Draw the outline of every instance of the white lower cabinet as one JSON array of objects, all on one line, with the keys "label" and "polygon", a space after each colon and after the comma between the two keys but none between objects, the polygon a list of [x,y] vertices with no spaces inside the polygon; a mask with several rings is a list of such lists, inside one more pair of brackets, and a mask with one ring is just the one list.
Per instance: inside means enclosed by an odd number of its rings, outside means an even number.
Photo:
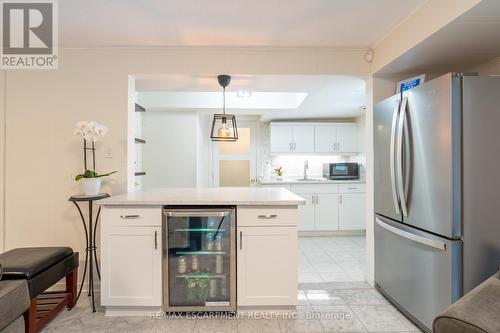
[{"label": "white lower cabinet", "polygon": [[161,227],[157,226],[103,226],[101,230],[101,265],[102,269],[101,284],[101,303],[105,306],[162,306],[162,260]]},{"label": "white lower cabinet", "polygon": [[317,194],[316,197],[316,230],[334,231],[339,230],[339,194]]},{"label": "white lower cabinet", "polygon": [[266,226],[264,227],[238,227],[237,276],[237,306],[295,306],[297,302],[297,241],[297,226]]},{"label": "white lower cabinet", "polygon": [[299,215],[299,219],[298,230],[303,231],[312,231],[316,229],[315,220],[315,196],[311,194],[306,194],[296,193],[305,200],[305,204],[298,207]]},{"label": "white lower cabinet", "polygon": [[346,193],[340,195],[339,206],[339,230],[362,230],[366,229],[366,219],[365,206],[366,204],[365,193]]},{"label": "white lower cabinet", "polygon": [[299,207],[299,231],[333,231],[362,230],[366,229],[365,208],[365,185],[361,183],[344,183],[342,184],[292,185],[292,191],[306,200],[305,205]]}]

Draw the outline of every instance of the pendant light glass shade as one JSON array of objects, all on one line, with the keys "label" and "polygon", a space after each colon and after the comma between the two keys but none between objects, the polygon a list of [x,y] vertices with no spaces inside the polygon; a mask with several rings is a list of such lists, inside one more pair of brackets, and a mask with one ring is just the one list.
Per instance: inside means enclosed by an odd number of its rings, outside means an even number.
[{"label": "pendant light glass shade", "polygon": [[214,114],[210,136],[212,141],[238,141],[238,134],[236,120],[235,115],[230,114],[226,114],[225,109],[225,89],[229,84],[232,78],[228,75],[218,75],[218,81],[223,89],[223,114]]}]

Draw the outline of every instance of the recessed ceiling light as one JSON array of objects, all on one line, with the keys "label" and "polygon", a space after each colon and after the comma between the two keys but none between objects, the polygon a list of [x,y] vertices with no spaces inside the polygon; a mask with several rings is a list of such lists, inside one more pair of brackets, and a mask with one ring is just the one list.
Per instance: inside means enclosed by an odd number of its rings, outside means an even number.
[{"label": "recessed ceiling light", "polygon": [[247,90],[238,90],[237,93],[237,97],[242,98],[247,98],[251,97],[251,91]]}]

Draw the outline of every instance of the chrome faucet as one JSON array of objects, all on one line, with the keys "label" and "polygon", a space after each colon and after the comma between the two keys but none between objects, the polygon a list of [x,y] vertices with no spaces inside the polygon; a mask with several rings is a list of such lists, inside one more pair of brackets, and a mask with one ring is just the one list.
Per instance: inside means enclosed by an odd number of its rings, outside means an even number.
[{"label": "chrome faucet", "polygon": [[307,179],[307,170],[309,167],[307,158],[304,162],[304,172],[303,179]]}]

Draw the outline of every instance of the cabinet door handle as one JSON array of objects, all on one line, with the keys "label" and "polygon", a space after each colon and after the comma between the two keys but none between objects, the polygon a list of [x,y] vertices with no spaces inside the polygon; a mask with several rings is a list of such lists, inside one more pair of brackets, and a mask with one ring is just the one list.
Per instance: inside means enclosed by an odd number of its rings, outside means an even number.
[{"label": "cabinet door handle", "polygon": [[240,250],[242,250],[242,239],[243,241],[242,231],[240,231]]},{"label": "cabinet door handle", "polygon": [[158,241],[157,237],[158,233],[159,232],[155,231],[155,251],[158,247]]},{"label": "cabinet door handle", "polygon": [[277,215],[275,214],[269,214],[265,215],[258,215],[258,218],[261,219],[273,219],[277,218]]},{"label": "cabinet door handle", "polygon": [[123,219],[136,219],[140,218],[140,215],[136,214],[137,215],[121,215],[120,218]]},{"label": "cabinet door handle", "polygon": [[342,195],[339,196],[340,204],[342,204]]}]

